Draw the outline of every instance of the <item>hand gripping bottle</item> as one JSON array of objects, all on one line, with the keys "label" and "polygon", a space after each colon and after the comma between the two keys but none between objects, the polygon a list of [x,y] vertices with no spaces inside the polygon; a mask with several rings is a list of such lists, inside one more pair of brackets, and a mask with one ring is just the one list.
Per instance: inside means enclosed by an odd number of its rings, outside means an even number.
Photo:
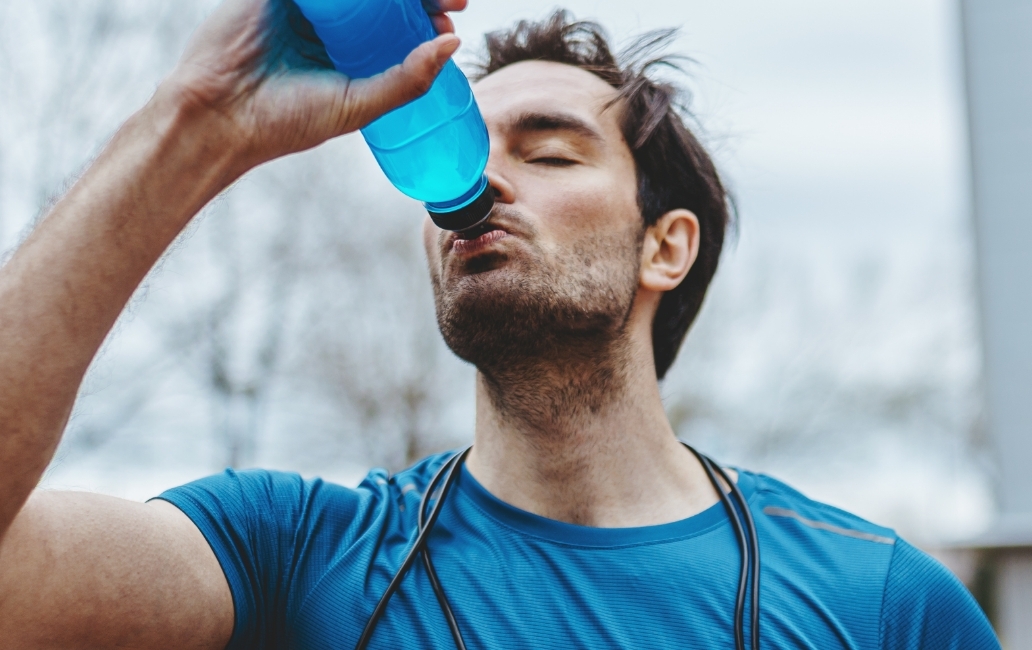
[{"label": "hand gripping bottle", "polygon": [[[489,146],[487,130],[466,78],[453,61],[448,61],[430,90],[424,96],[386,114],[362,129],[363,136],[389,180],[405,194],[423,202],[434,222],[443,229],[458,231],[472,228],[486,219],[494,205],[494,195],[485,175]],[[312,24],[337,70],[353,78],[371,77],[399,63],[420,44],[436,37],[436,32],[420,0],[295,0],[304,15]]]}]

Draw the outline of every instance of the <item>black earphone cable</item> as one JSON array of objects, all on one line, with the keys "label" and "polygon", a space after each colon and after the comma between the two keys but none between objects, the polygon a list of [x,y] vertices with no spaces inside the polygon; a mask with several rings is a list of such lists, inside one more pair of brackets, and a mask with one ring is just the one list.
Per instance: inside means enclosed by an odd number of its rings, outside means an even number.
[{"label": "black earphone cable", "polygon": [[[447,623],[457,650],[466,650],[466,646],[456,619],[432,562],[429,549],[425,545],[421,554],[424,566],[434,592]],[[431,481],[420,503],[418,517],[418,528],[422,531],[424,527],[424,514],[429,500],[432,496],[435,481]],[[468,448],[463,452],[455,455],[448,463],[455,462],[457,467],[461,462],[460,457],[464,458],[470,449]],[[438,500],[444,500],[444,488]]]},{"label": "black earphone cable", "polygon": [[[749,569],[751,562],[748,543],[738,512],[716,475],[712,461],[689,445],[682,443],[694,454],[702,466],[726,510],[737,539],[741,555],[740,571],[734,616],[734,633],[736,650],[745,650],[744,627],[744,609],[747,593]],[[721,471],[722,477],[726,475]]]},{"label": "black earphone cable", "polygon": [[432,586],[448,625],[455,645],[457,650],[466,650],[466,646],[455,616],[445,595],[441,584],[434,568],[427,549],[424,549],[422,553],[423,562]]},{"label": "black earphone cable", "polygon": [[755,524],[745,496],[735,482],[731,481],[725,470],[718,465],[714,465],[716,469],[730,487],[733,494],[741,507],[749,535],[750,550],[751,606],[750,626],[751,634],[751,650],[759,650],[760,636],[759,605],[760,573],[760,552]]},{"label": "black earphone cable", "polygon": [[[469,447],[445,463],[428,485],[423,497],[426,501],[443,474],[444,480],[440,494],[431,512],[424,528],[418,530],[417,538],[408,554],[384,593],[370,617],[356,646],[356,650],[365,650],[379,621],[383,614],[391,598],[398,588],[420,552],[424,548],[430,532],[440,513],[448,489],[452,483],[455,474],[455,470],[469,452]],[[420,514],[422,514],[424,503],[421,502]]]}]

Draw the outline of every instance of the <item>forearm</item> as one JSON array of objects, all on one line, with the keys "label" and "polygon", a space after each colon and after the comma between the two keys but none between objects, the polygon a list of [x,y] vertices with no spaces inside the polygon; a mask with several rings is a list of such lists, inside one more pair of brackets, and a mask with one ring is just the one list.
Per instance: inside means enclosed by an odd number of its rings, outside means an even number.
[{"label": "forearm", "polygon": [[210,116],[184,110],[172,92],[163,87],[149,104],[123,126],[102,154],[45,219],[0,272],[0,536],[5,532],[49,463],[71,411],[81,380],[100,345],[141,280],[190,219],[235,177],[231,147],[226,146]]}]

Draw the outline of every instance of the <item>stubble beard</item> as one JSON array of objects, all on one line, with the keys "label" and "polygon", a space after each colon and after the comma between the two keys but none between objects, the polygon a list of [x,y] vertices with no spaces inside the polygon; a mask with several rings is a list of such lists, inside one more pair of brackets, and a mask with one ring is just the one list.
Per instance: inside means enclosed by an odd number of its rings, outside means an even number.
[{"label": "stubble beard", "polygon": [[487,259],[477,261],[489,270],[443,279],[440,273],[431,273],[439,328],[446,343],[457,356],[478,367],[492,400],[502,414],[539,427],[603,409],[610,395],[624,380],[629,347],[627,326],[637,289],[641,238],[630,233],[610,233],[589,238],[561,259],[536,249],[530,259]]}]

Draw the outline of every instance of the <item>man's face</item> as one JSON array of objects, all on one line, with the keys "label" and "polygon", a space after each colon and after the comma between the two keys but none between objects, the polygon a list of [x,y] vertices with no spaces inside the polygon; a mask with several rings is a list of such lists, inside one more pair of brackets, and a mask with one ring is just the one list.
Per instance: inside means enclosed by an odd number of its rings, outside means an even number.
[{"label": "man's face", "polygon": [[424,234],[440,327],[447,343],[461,357],[486,371],[543,354],[560,354],[583,343],[593,347],[620,339],[638,288],[643,224],[638,204],[635,162],[620,130],[620,104],[611,105],[617,91],[596,76],[573,66],[529,60],[503,68],[477,83],[474,90],[490,134],[491,150],[487,173],[498,194],[489,225],[495,228],[471,241],[425,223]]}]

